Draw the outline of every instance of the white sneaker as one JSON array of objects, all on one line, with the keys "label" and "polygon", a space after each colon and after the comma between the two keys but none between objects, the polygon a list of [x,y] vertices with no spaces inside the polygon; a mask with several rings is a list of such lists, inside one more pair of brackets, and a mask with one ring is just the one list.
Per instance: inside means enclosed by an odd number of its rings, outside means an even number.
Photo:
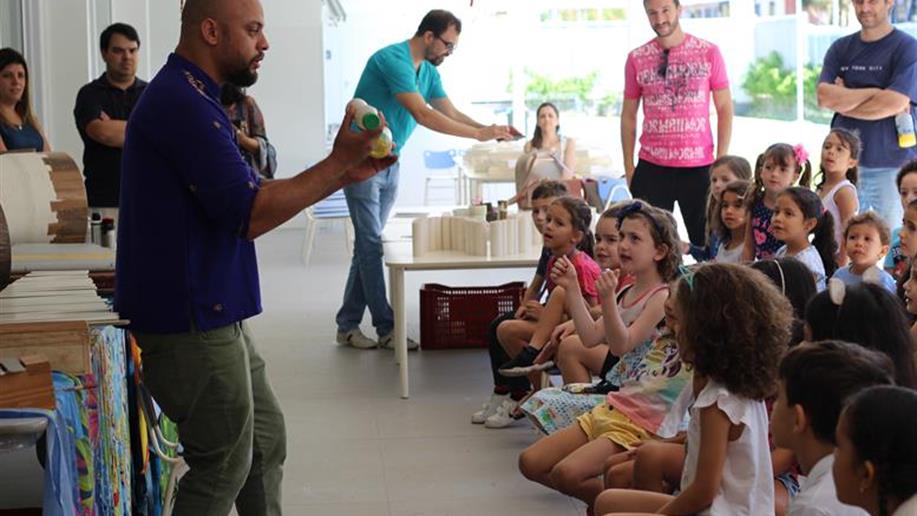
[{"label": "white sneaker", "polygon": [[[385,349],[394,349],[393,342],[394,334],[392,332],[379,338],[378,343],[378,347]],[[419,343],[409,338],[407,340],[407,350],[417,350],[419,347]]]},{"label": "white sneaker", "polygon": [[503,400],[497,408],[494,414],[486,418],[484,424],[486,428],[496,429],[510,426],[517,419],[512,415],[518,406],[518,402],[508,397]]},{"label": "white sneaker", "polygon": [[346,346],[350,346],[359,349],[372,349],[377,347],[377,342],[367,337],[358,328],[345,332],[337,332],[336,340],[339,345]]},{"label": "white sneaker", "polygon": [[482,405],[482,409],[474,413],[471,418],[471,422],[474,424],[483,424],[488,418],[494,414],[503,401],[509,399],[509,394],[499,394],[493,393],[487,401]]}]

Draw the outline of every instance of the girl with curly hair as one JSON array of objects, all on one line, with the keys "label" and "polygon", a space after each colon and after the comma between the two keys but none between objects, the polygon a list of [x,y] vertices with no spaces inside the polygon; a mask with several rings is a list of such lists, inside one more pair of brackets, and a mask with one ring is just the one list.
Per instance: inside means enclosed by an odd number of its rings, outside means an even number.
[{"label": "girl with curly hair", "polygon": [[[637,489],[671,494],[679,485],[685,459],[684,437],[680,436],[667,442],[647,442],[631,452],[620,453],[606,462],[605,488]],[[794,313],[790,343],[791,347],[804,340],[806,306],[816,293],[815,281],[809,269],[795,258],[786,258],[755,261],[750,267],[766,275],[791,303]],[[775,478],[775,515],[780,516],[787,513],[789,500],[799,489],[794,466],[794,456],[790,451],[772,446],[771,455]],[[775,398],[771,397],[766,402],[769,406]]]},{"label": "girl with curly hair", "polygon": [[690,420],[687,435],[687,453],[681,480],[681,492],[676,496],[651,492],[616,489],[606,490],[595,499],[595,513],[634,512],[673,514],[766,514],[774,511],[774,483],[768,439],[768,417],[764,399],[775,393],[778,362],[790,339],[793,311],[789,302],[771,281],[759,272],[734,264],[707,264],[678,280],[672,308],[678,320],[676,336],[682,361],[694,367],[693,381],[682,392],[673,410],[689,410]]},{"label": "girl with curly hair", "polygon": [[575,271],[569,262],[560,260],[551,272],[554,281],[567,290],[567,304],[584,345],[593,346],[605,341],[612,354],[621,358],[604,378],[618,391],[609,393],[608,398],[564,427],[532,445],[520,455],[519,466],[522,473],[529,479],[591,504],[602,488],[601,475],[606,458],[630,448],[637,442],[658,436],[672,436],[680,421],[673,421],[669,410],[689,376],[679,357],[675,342],[659,332],[668,295],[668,283],[677,273],[681,255],[674,221],[669,213],[636,200],[619,213],[621,239],[618,249],[622,270],[633,274],[635,279],[632,286],[616,294],[619,277],[617,271],[605,271],[596,283],[602,302],[603,317],[595,322],[584,308]]}]

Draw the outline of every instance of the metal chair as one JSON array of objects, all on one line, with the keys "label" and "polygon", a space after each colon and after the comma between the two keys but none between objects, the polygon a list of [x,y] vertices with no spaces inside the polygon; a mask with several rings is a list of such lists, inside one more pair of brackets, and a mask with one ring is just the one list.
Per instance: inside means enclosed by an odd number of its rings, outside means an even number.
[{"label": "metal chair", "polygon": [[448,182],[452,183],[453,193],[453,202],[450,204],[459,204],[462,198],[461,181],[457,163],[455,159],[458,153],[453,149],[443,151],[424,151],[424,163],[428,171],[435,171],[432,173],[428,173],[425,178],[424,195],[424,206],[429,205],[429,192],[431,188],[431,182]]}]

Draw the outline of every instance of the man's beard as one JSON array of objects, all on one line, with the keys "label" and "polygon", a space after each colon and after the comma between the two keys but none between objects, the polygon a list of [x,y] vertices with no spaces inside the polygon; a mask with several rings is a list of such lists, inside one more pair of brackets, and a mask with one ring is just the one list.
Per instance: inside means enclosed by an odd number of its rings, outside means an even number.
[{"label": "man's beard", "polygon": [[254,85],[258,78],[258,74],[249,67],[232,72],[225,77],[226,81],[241,88],[245,88]]},{"label": "man's beard", "polygon": [[658,29],[655,27],[653,27],[654,32],[660,37],[666,37],[672,34],[678,27],[678,21],[670,23],[667,28],[669,30],[663,34],[662,29]]},{"label": "man's beard", "polygon": [[442,64],[446,56],[444,55],[436,55],[429,52],[425,52],[425,60],[434,66],[437,67]]},{"label": "man's beard", "polygon": [[260,55],[248,62],[245,66],[231,72],[226,75],[225,80],[230,83],[241,88],[245,88],[254,85],[258,78],[258,72],[252,68],[252,64],[264,56]]}]

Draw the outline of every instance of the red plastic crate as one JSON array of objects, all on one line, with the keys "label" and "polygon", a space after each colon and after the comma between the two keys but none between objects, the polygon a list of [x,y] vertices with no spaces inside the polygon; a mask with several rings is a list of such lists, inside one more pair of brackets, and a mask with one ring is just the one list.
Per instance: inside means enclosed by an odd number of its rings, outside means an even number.
[{"label": "red plastic crate", "polygon": [[420,292],[421,348],[428,349],[486,348],[488,330],[492,321],[501,314],[518,309],[525,290],[525,284],[521,282],[512,282],[497,286],[471,287],[450,287],[439,284],[424,284]]}]

